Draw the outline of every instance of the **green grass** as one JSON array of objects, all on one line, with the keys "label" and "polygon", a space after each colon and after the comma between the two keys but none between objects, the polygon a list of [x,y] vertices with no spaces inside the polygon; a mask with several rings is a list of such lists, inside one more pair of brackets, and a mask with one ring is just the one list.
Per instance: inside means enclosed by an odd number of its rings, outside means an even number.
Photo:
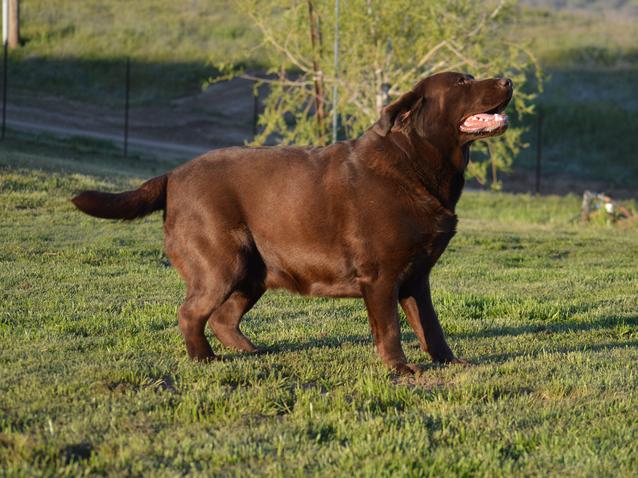
[{"label": "green grass", "polygon": [[[635,86],[638,82],[638,24],[634,16],[622,16],[621,11],[604,17],[596,8],[604,10],[604,2],[597,2],[593,12],[573,11],[552,11],[540,9],[526,9],[519,23],[510,27],[517,40],[529,41],[531,51],[537,56],[547,74],[543,93],[537,100],[544,113],[543,138],[543,171],[548,177],[559,175],[570,178],[593,179],[602,181],[614,187],[633,188],[638,178],[638,165],[634,159],[638,144],[638,139],[634,132],[638,119],[638,104],[635,93]],[[523,152],[517,160],[518,167],[533,168],[535,159],[536,118],[529,118],[530,133],[527,140],[534,146]]]},{"label": "green grass", "polygon": [[597,7],[592,5],[589,9],[575,10],[560,10],[552,8],[525,8],[516,25],[510,26],[510,32],[514,34],[516,39],[531,41],[531,49],[546,68],[554,70],[574,69],[584,71],[591,70],[596,71],[603,68],[620,69],[627,67],[635,67],[638,60],[638,29],[635,24],[635,11],[609,8],[608,0],[602,0]]},{"label": "green grass", "polygon": [[[549,90],[542,100],[543,112],[545,116],[544,136],[546,167],[548,172],[558,172],[575,177],[592,177],[607,181],[613,185],[632,187],[638,177],[638,164],[635,159],[635,153],[638,143],[634,133],[638,118],[638,103],[628,85],[638,83],[638,69],[632,71],[609,73],[601,72],[589,74],[586,79],[575,80],[581,72],[554,73],[549,85]],[[588,91],[583,95],[583,88]],[[610,94],[617,98],[609,98]],[[611,86],[617,84],[618,88]]]},{"label": "green grass", "polygon": [[638,472],[638,331],[638,237],[634,226],[596,227],[569,222],[579,212],[577,197],[536,197],[486,193],[465,193],[459,207],[460,229],[432,275],[434,300],[454,351],[474,363],[468,368],[431,366],[404,323],[404,343],[409,359],[424,365],[424,373],[415,380],[399,379],[386,371],[373,350],[365,312],[360,300],[304,299],[281,292],[268,292],[243,323],[245,333],[272,352],[262,356],[245,356],[213,346],[227,361],[205,365],[188,362],[176,323],[176,311],[185,287],[163,258],[160,214],[131,224],[95,220],[73,210],[68,198],[81,188],[123,189],[153,173],[142,163],[123,163],[107,152],[85,153],[71,143],[42,148],[20,142],[0,145],[0,420],[0,475],[7,476],[153,475],[258,476],[635,476]]},{"label": "green grass", "polygon": [[131,99],[135,104],[161,101],[187,94],[196,93],[215,70],[211,65],[232,60],[254,66],[261,65],[255,46],[259,43],[256,32],[246,20],[225,0],[138,0],[132,2],[89,0],[21,0],[22,11],[24,47],[13,51],[11,58],[11,88],[20,91],[37,91],[89,102],[121,103],[124,94],[125,58],[130,56],[132,82]]}]

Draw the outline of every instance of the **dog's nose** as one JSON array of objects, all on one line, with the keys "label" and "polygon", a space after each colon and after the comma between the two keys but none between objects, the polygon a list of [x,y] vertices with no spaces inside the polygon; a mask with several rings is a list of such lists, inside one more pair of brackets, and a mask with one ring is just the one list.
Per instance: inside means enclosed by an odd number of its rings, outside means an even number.
[{"label": "dog's nose", "polygon": [[498,80],[498,85],[502,87],[503,88],[511,89],[513,86],[513,82],[508,78],[502,78]]}]

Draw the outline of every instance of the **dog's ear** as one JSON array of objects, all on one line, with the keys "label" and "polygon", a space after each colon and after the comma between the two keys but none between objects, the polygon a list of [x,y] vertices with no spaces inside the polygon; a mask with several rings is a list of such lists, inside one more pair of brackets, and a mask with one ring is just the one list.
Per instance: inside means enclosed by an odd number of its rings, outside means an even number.
[{"label": "dog's ear", "polygon": [[403,128],[409,118],[414,112],[416,108],[421,102],[422,98],[413,91],[409,91],[382,109],[380,118],[375,124],[373,128],[376,133],[382,136],[386,136],[391,130],[395,130]]}]

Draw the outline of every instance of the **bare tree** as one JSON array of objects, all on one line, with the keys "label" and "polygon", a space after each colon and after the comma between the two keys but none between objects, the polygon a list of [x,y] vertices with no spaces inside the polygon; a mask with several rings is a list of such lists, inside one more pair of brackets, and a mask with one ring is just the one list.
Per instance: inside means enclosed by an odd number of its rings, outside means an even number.
[{"label": "bare tree", "polygon": [[315,115],[317,120],[318,136],[323,143],[326,132],[325,129],[324,92],[324,83],[323,72],[320,67],[320,59],[323,54],[322,41],[319,25],[319,21],[312,0],[308,0],[308,15],[310,28],[312,51],[312,67],[315,90]]},{"label": "bare tree", "polygon": [[[518,89],[509,110],[517,117],[531,113],[535,96],[541,85],[542,73],[537,62],[525,43],[508,36],[507,23],[515,20],[518,13],[511,0],[459,0],[423,2],[419,0],[349,0],[341,4],[343,15],[339,18],[340,70],[335,66],[332,49],[323,47],[332,43],[336,35],[334,0],[234,0],[238,11],[246,13],[260,32],[270,66],[265,75],[247,74],[240,66],[218,65],[224,79],[236,75],[270,86],[259,121],[260,130],[252,143],[261,144],[273,138],[284,144],[327,144],[331,138],[327,118],[335,111],[339,113],[342,136],[357,137],[374,122],[386,101],[410,89],[419,78],[445,70],[468,71],[479,77],[506,75],[513,80]],[[474,150],[467,172],[485,183],[492,175],[492,187],[499,188],[497,173],[508,169],[514,157],[525,144],[522,137],[525,127],[519,122],[513,124],[507,135],[480,142]]]},{"label": "bare tree", "polygon": [[19,28],[19,0],[9,0],[9,8],[8,31],[8,44],[9,48],[15,48],[19,46],[20,37]]}]

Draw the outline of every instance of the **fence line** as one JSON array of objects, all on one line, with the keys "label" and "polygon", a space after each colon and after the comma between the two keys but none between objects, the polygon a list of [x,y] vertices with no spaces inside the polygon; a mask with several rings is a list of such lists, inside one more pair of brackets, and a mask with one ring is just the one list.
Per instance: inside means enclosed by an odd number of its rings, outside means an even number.
[{"label": "fence line", "polygon": [[536,127],[536,157],[535,180],[535,191],[536,195],[540,195],[541,185],[541,167],[542,145],[542,136],[543,114],[543,110],[541,105],[539,103],[538,108]]},{"label": "fence line", "polygon": [[3,99],[2,112],[2,121],[1,134],[0,139],[3,140],[5,139],[6,129],[6,119],[7,97],[8,70],[8,41],[5,39],[3,42],[3,86],[2,95]]},{"label": "fence line", "polygon": [[[130,57],[126,57],[125,63],[124,88],[124,109],[123,140],[122,144],[124,159],[129,157],[129,146],[133,144],[140,148],[177,152],[188,154],[201,154],[207,150],[205,146],[197,146],[193,144],[176,143],[167,141],[137,138],[132,140],[129,136],[131,124],[130,117],[130,104],[132,69]],[[87,137],[120,143],[117,134],[100,132],[71,126],[67,127],[62,127],[52,124],[15,119],[8,121],[9,126],[13,125],[19,129],[40,132],[49,132],[61,136],[72,136]],[[541,193],[543,124],[545,113],[540,103],[537,108],[535,122],[535,140],[534,191],[537,196]],[[0,139],[4,140],[6,135],[7,118],[8,62],[8,46],[5,41],[3,48],[2,126]],[[261,108],[261,93],[258,87],[253,86],[251,134],[254,139],[259,133],[259,116]]]},{"label": "fence line", "polygon": [[127,158],[128,156],[128,150],[129,116],[129,111],[130,81],[130,57],[126,57],[126,62],[125,85],[125,96],[124,129],[124,157]]}]

